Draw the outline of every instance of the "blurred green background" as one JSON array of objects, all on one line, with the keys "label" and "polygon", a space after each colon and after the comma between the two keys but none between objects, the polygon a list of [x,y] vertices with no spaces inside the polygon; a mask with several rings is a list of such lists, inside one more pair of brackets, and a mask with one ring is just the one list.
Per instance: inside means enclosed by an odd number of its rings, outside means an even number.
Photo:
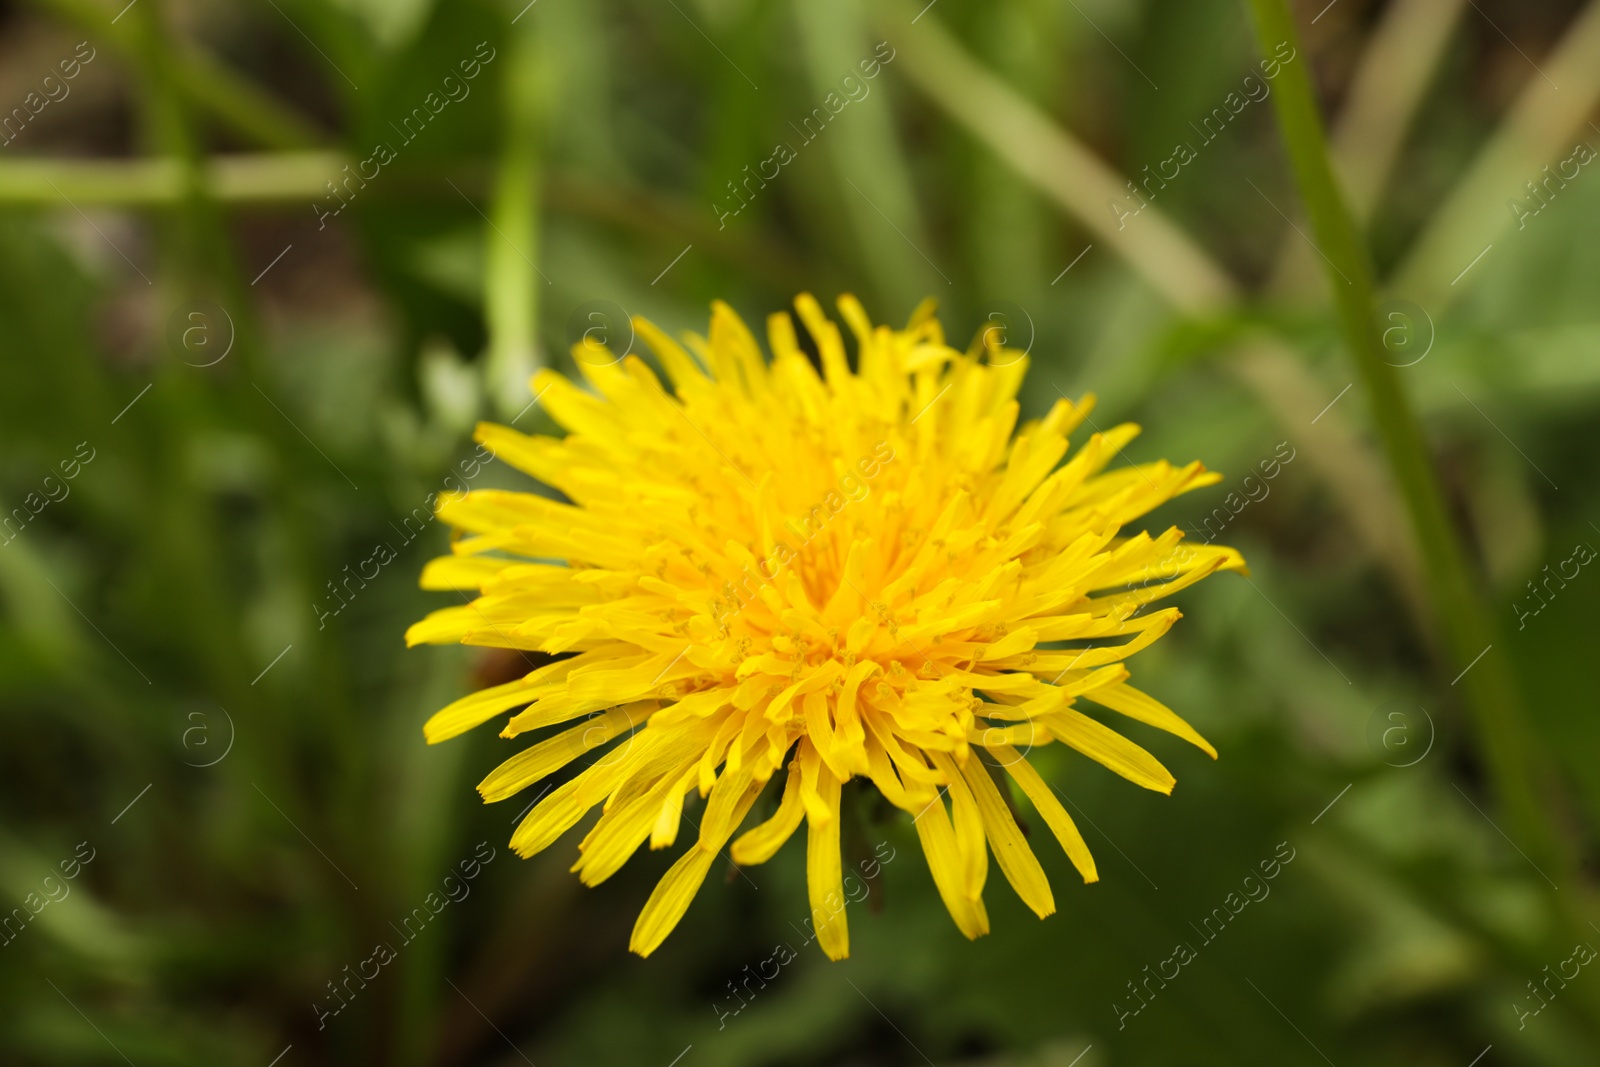
[{"label": "blurred green background", "polygon": [[[1593,890],[1600,811],[1595,440],[1600,403],[1600,180],[1587,164],[1600,140],[1600,7],[1504,0],[1322,0],[1294,5],[1301,36],[1288,67],[1311,73],[1352,209],[1363,219],[1379,283],[1382,351],[1414,404],[1497,633],[1475,667],[1443,652],[1416,545],[1375,436],[1283,148],[1248,11],[1235,2],[744,0],[456,0],[13,0],[0,5],[0,681],[0,962],[0,1060],[7,1064],[961,1064],[1099,1067],[1111,1064],[1592,1064],[1600,1060],[1600,977],[1574,945],[1600,944]],[[482,807],[471,786],[504,755],[491,730],[426,748],[424,717],[507,667],[478,649],[403,649],[404,627],[448,596],[417,591],[419,567],[446,544],[424,501],[452,484],[527,486],[513,471],[472,462],[476,418],[551,431],[524,384],[537,363],[570,370],[577,340],[629,345],[628,314],[699,330],[716,296],[757,322],[802,291],[858,294],[877,319],[899,323],[930,293],[955,344],[991,328],[1032,357],[1025,413],[1094,390],[1098,422],[1141,421],[1129,461],[1201,459],[1226,479],[1153,517],[1242,548],[1253,575],[1216,577],[1178,596],[1186,620],[1137,660],[1137,680],[1213,740],[1221,760],[1131,726],[1180,779],[1172,798],[1142,791],[1057,745],[1034,759],[1070,799],[1103,877],[1085,888],[1053,847],[1040,848],[1061,912],[1041,924],[991,878],[992,936],[969,944],[944,914],[907,821],[858,796],[846,857],[891,856],[852,915],[852,959],[832,965],[794,932],[807,910],[799,845],[757,870],[713,875],[678,930],[649,961],[626,953],[628,928],[671,856],[646,852],[596,891],[566,872],[576,835],[527,863],[505,846],[521,802]],[[1521,703],[1467,714],[1461,669],[1512,672]],[[1294,856],[1212,942],[1198,928],[1266,860]],[[1499,757],[1533,783],[1538,817],[1507,811],[1492,772]],[[1147,981],[1185,940],[1197,951],[1174,979]],[[769,982],[751,978],[785,941],[800,953]],[[398,949],[371,980],[348,981],[383,942]]]}]

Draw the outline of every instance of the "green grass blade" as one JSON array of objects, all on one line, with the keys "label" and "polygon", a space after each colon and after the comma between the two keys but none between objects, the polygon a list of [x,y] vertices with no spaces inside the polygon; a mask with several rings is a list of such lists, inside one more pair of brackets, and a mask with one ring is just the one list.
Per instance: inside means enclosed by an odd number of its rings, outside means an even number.
[{"label": "green grass blade", "polygon": [[[1272,99],[1315,242],[1322,253],[1344,333],[1368,397],[1371,412],[1423,558],[1428,591],[1450,666],[1470,711],[1497,799],[1508,815],[1513,836],[1551,870],[1569,870],[1564,847],[1552,829],[1534,784],[1538,777],[1527,715],[1507,650],[1485,604],[1478,579],[1470,570],[1459,533],[1451,523],[1422,430],[1394,369],[1385,360],[1372,317],[1374,284],[1367,251],[1335,181],[1306,63],[1286,63]],[[1260,45],[1268,54],[1283,41],[1298,49],[1298,35],[1285,0],[1251,0]]]}]

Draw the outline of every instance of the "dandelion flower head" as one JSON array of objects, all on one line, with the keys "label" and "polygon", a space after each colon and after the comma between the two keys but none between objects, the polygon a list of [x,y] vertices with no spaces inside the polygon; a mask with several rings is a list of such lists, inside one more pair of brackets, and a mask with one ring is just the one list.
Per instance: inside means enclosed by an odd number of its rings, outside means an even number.
[{"label": "dandelion flower head", "polygon": [[[837,302],[854,344],[811,296],[799,297],[796,320],[782,312],[767,319],[768,361],[753,333],[725,303],[714,304],[708,335],[674,340],[643,319],[634,324],[672,383],[669,389],[639,356],[596,359],[593,346],[574,349],[588,389],[546,370],[531,384],[546,413],[568,433],[560,439],[482,423],[475,438],[502,460],[557,493],[474,490],[441,502],[437,516],[456,529],[451,554],[426,565],[422,586],[476,598],[435,612],[408,630],[408,643],[467,643],[556,656],[519,679],[466,696],[433,715],[424,729],[430,743],[453,737],[509,711],[502,738],[540,735],[478,785],[485,801],[502,801],[554,775],[557,781],[521,822],[510,843],[524,857],[548,847],[600,805],[573,869],[591,886],[613,875],[642,846],[672,848],[689,820],[689,841],[640,912],[629,947],[648,956],[679,922],[719,854],[747,867],[768,860],[805,822],[807,879],[817,942],[831,959],[849,954],[841,853],[841,786],[858,777],[911,818],[942,902],[968,938],[989,930],[982,894],[990,856],[1027,906],[1043,918],[1055,910],[1051,888],[1013,813],[1014,800],[1037,812],[1087,883],[1098,878],[1089,851],[1056,793],[1027,758],[1039,746],[1060,742],[1141,786],[1168,794],[1175,779],[1155,757],[1101,720],[1136,719],[1216,753],[1181,717],[1130,684],[1126,660],[1165,634],[1180,612],[1146,607],[1220,569],[1244,569],[1236,551],[1123,528],[1173,496],[1219,480],[1199,463],[1110,466],[1139,429],[1129,423],[1091,434],[1069,457],[1068,436],[1091,416],[1094,399],[1060,400],[1040,419],[1017,428],[1026,357],[984,336],[965,352],[949,346],[928,302],[901,331],[873,324],[851,296]],[[765,790],[771,815],[735,838]]]}]

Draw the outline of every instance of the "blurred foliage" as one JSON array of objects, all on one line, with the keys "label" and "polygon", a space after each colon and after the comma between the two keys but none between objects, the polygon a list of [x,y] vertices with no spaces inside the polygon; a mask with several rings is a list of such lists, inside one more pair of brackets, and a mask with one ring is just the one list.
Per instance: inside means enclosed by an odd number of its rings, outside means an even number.
[{"label": "blurred foliage", "polygon": [[[1323,287],[1294,284],[1296,199],[1269,108],[1251,105],[1153,203],[1252,294],[1213,313],[1179,314],[1141,271],[926,92],[912,50],[939,32],[1124,175],[1140,174],[1256,69],[1258,50],[1238,4],[946,0],[922,10],[859,0],[568,3],[410,0],[43,1],[0,5],[0,113],[26,109],[0,152],[0,508],[14,517],[0,534],[0,898],[19,909],[0,946],[0,1061],[19,1064],[994,1064],[1592,1064],[1600,1047],[1600,976],[1530,989],[1572,956],[1570,920],[1592,901],[1600,807],[1596,570],[1530,592],[1582,544],[1600,544],[1592,436],[1600,406],[1600,181],[1584,169],[1519,228],[1505,204],[1571,150],[1537,159],[1482,209],[1493,249],[1425,301],[1427,355],[1402,371],[1503,629],[1489,655],[1509,657],[1527,694],[1549,822],[1577,859],[1556,889],[1505,832],[1449,667],[1403,586],[1404,563],[1366,539],[1314,456],[1314,434],[1342,421],[1365,456],[1371,435]],[[1035,754],[1080,814],[1103,880],[1083,888],[1061,854],[1041,849],[1062,912],[1041,924],[995,884],[992,936],[968,944],[947,920],[907,823],[856,793],[850,855],[893,854],[853,921],[853,958],[831,965],[795,931],[806,910],[801,849],[709,883],[665,948],[645,962],[626,954],[627,929],[669,858],[645,854],[595,891],[565,872],[572,839],[524,864],[504,847],[519,804],[481,807],[470,786],[500,758],[488,731],[427,749],[419,727],[428,713],[508,666],[466,649],[402,650],[403,627],[440,601],[416,590],[416,572],[446,541],[422,516],[449,479],[524,487],[508,470],[471,464],[470,425],[485,416],[551,431],[519,382],[535,360],[571,370],[570,346],[597,325],[620,351],[633,313],[675,330],[701,328],[713,296],[758,321],[802,290],[858,293],[877,318],[900,321],[930,292],[956,341],[998,324],[1033,358],[1024,414],[1093,389],[1107,418],[1144,423],[1128,460],[1201,458],[1228,478],[1157,517],[1198,531],[1267,459],[1294,455],[1224,530],[1253,568],[1185,591],[1183,625],[1139,658],[1144,686],[1187,716],[1223,753],[1215,765],[1169,738],[1143,737],[1180,778],[1173,798],[1140,792],[1076,755]],[[1435,6],[1441,41],[1383,187],[1368,232],[1381,277],[1397,267],[1581,13],[1571,2]],[[1388,6],[1345,0],[1297,9],[1325,111],[1338,115]],[[1331,411],[1315,428],[1234,367],[1261,335],[1283,338]],[[1196,927],[1285,841],[1296,857],[1211,945]],[[483,843],[497,851],[412,942],[397,927]],[[318,1013],[378,942],[400,949],[336,1016]],[[1133,992],[1182,940],[1199,949],[1177,978]],[[332,591],[383,544],[396,552],[375,577]],[[849,97],[811,142],[800,127],[833,93]],[[786,941],[800,954],[768,983],[749,977]],[[375,177],[346,181],[381,141],[394,150]],[[733,193],[784,142],[795,158]],[[1391,518],[1399,507],[1380,483],[1366,503]],[[432,114],[410,141],[400,126],[418,107]],[[211,181],[211,159],[232,159],[231,185]],[[80,40],[95,56],[63,80]],[[1600,144],[1581,122],[1559,139]]]}]

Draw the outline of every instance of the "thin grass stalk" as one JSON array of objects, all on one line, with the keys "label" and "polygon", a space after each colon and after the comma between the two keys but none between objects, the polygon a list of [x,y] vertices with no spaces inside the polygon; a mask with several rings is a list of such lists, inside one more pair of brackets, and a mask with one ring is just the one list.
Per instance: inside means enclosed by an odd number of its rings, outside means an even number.
[{"label": "thin grass stalk", "polygon": [[504,117],[500,153],[494,174],[491,205],[485,230],[486,253],[485,308],[490,339],[486,372],[489,397],[503,417],[516,416],[527,402],[529,378],[539,361],[535,340],[540,291],[545,282],[537,268],[541,172],[540,145],[547,50],[540,50],[536,30],[537,18],[512,27],[505,46],[502,106]]},{"label": "thin grass stalk", "polygon": [[885,68],[879,65],[876,78],[866,80],[857,64],[873,57],[878,43],[868,31],[867,18],[859,0],[801,0],[793,6],[800,51],[810,83],[806,90],[819,108],[828,96],[840,97],[847,76],[864,96],[846,105],[831,125],[815,130],[803,125],[791,137],[786,130],[783,141],[802,153],[809,151],[807,137],[816,137],[832,168],[837,192],[860,262],[877,291],[893,303],[894,315],[905,315],[926,294],[946,289],[952,268],[938,263],[936,245],[929,239],[893,114]]},{"label": "thin grass stalk", "polygon": [[[1371,413],[1420,550],[1430,602],[1447,651],[1448,667],[1472,716],[1492,788],[1518,842],[1559,879],[1572,870],[1565,845],[1554,832],[1534,783],[1541,775],[1522,695],[1514,676],[1509,651],[1497,631],[1458,533],[1450,519],[1422,430],[1393,367],[1386,362],[1372,315],[1374,287],[1368,252],[1335,181],[1323,129],[1305,64],[1286,65],[1273,102],[1313,235],[1324,257],[1342,328],[1368,398]],[[1264,48],[1282,40],[1298,45],[1298,34],[1285,0],[1250,0],[1258,37]]]}]

